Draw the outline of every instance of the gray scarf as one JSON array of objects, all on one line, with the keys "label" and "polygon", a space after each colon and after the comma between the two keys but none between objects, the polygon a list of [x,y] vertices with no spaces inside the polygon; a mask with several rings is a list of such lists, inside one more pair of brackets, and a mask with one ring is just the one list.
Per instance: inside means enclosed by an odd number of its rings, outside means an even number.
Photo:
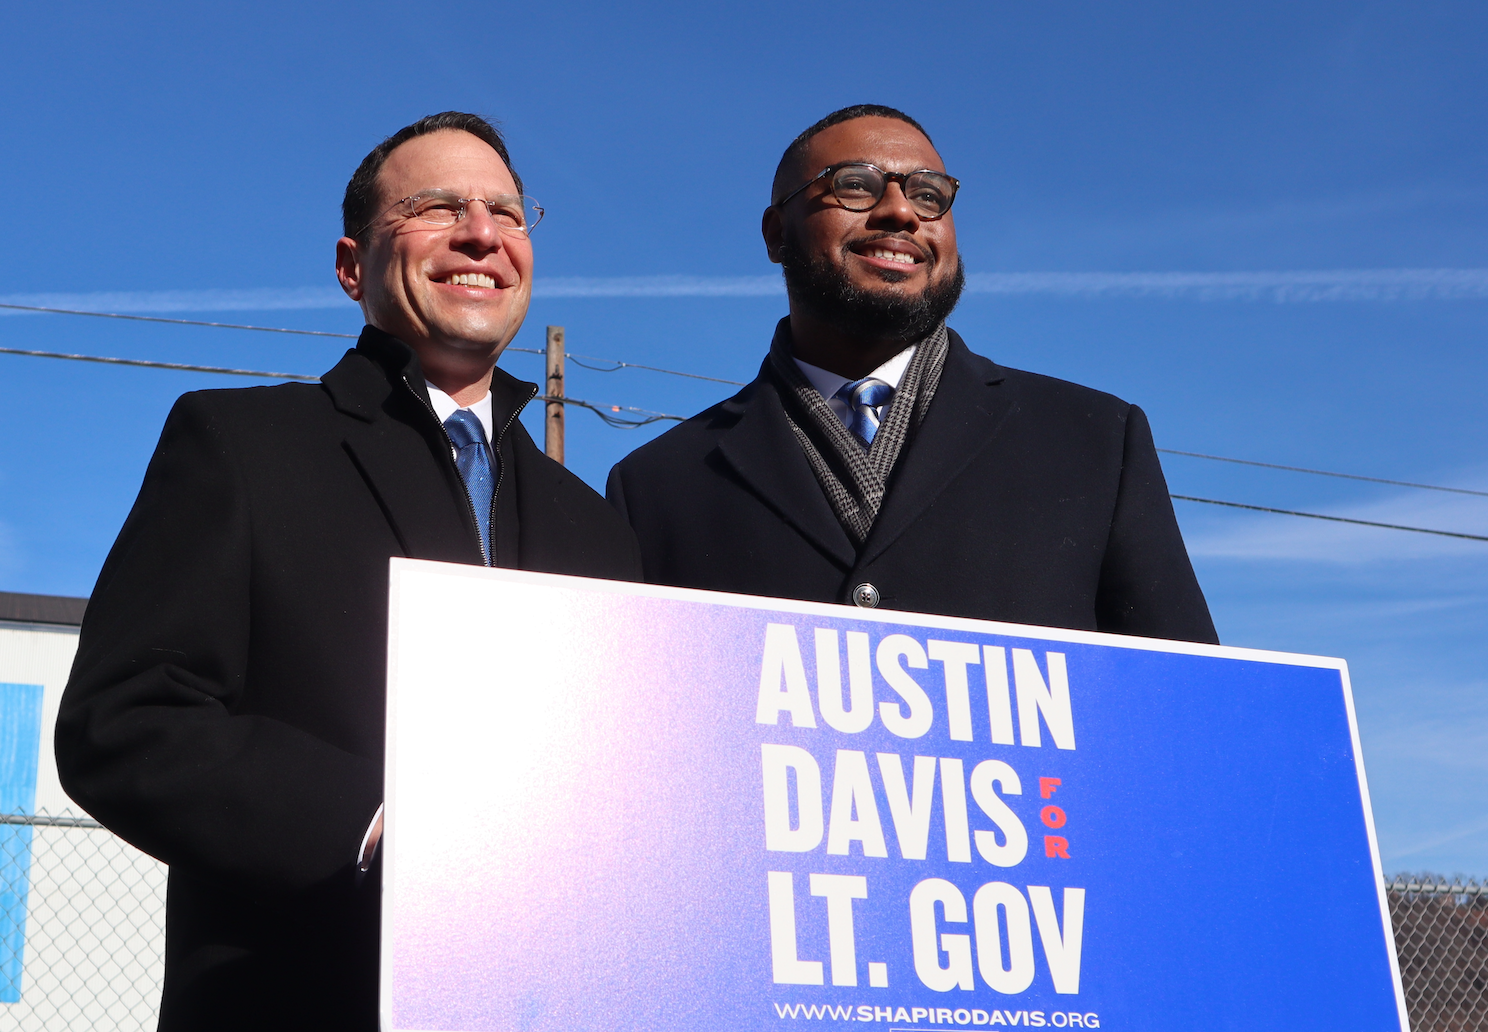
[{"label": "gray scarf", "polygon": [[871,445],[865,450],[860,440],[842,423],[793,360],[788,321],[782,320],[772,341],[769,364],[779,387],[787,418],[837,518],[859,549],[864,544],[880,509],[890,475],[909,436],[921,422],[936,391],[948,349],[948,333],[943,323],[915,346],[915,351],[881,420]]}]

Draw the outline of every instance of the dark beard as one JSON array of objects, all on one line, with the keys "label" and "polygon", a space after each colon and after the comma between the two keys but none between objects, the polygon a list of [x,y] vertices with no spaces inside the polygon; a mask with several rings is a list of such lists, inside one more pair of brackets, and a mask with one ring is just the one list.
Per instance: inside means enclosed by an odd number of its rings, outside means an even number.
[{"label": "dark beard", "polygon": [[[821,258],[808,259],[791,242],[781,242],[778,253],[789,297],[813,316],[833,324],[849,334],[869,340],[896,340],[908,344],[924,338],[946,319],[958,303],[965,284],[964,263],[958,255],[955,274],[942,284],[932,284],[920,295],[908,298],[881,295],[854,285],[842,270]],[[885,282],[902,282],[907,275],[884,269],[880,274]]]}]

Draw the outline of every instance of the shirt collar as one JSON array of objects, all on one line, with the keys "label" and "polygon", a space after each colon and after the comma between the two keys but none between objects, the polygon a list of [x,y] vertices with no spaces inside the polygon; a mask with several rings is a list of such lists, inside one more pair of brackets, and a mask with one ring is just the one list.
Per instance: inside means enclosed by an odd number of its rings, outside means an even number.
[{"label": "shirt collar", "polygon": [[466,406],[461,406],[449,395],[426,380],[425,384],[431,405],[441,423],[447,420],[454,412],[463,407],[473,412],[480,421],[487,441],[491,441],[493,433],[492,416],[492,396],[489,390],[480,400]]},{"label": "shirt collar", "polygon": [[[831,399],[844,384],[851,382],[848,378],[794,358],[795,363],[802,373],[825,399]],[[910,345],[875,369],[868,375],[884,382],[897,390],[917,345]]]}]

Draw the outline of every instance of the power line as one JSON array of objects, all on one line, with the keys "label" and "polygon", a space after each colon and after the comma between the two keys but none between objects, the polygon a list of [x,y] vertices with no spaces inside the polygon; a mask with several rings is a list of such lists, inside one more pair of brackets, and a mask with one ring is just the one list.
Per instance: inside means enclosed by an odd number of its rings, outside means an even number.
[{"label": "power line", "polygon": [[[63,314],[180,325],[350,339],[356,339],[359,335],[355,334],[277,327],[113,313],[5,303],[0,303],[0,309],[52,314]],[[743,387],[744,382],[581,354],[571,353],[568,357],[584,368],[602,372],[611,372],[626,368],[631,368]],[[506,351],[538,355],[546,354],[543,350],[519,347],[507,347]],[[610,364],[610,369],[589,365],[579,359]],[[288,378],[305,379],[291,374],[264,374]]]},{"label": "power line", "polygon": [[277,372],[257,371],[220,367],[178,363],[85,355],[0,347],[0,353],[27,356],[71,360],[105,364],[167,369],[298,381],[318,381],[320,377]]},{"label": "power line", "polygon": [[1488,541],[1488,536],[1470,534],[1372,521],[1269,507],[1176,494],[1170,494],[1171,498],[1181,500],[1235,508],[1374,527],[1480,541]]},{"label": "power line", "polygon": [[[358,335],[333,332],[192,320],[0,303],[0,309],[109,318],[170,324],[349,339],[355,339]],[[1164,448],[1157,448],[1163,453],[1257,467],[1488,498],[1488,491],[1483,491],[1411,482]],[[0,348],[0,352],[116,364],[296,380],[314,380],[319,378],[293,374],[261,372],[204,366],[152,362]],[[743,382],[700,374],[574,353],[567,356],[582,368],[602,372],[636,369],[735,386],[746,386]],[[683,417],[643,410],[634,410],[655,417],[646,421],[669,420],[680,421]],[[546,354],[540,349],[509,347],[505,351],[535,355]],[[609,368],[596,367],[587,362],[604,362]],[[611,407],[605,410],[623,411],[629,407]],[[605,418],[600,408],[595,412]],[[627,421],[623,427],[632,428]]]},{"label": "power line", "polygon": [[[117,365],[199,372],[318,383],[321,377],[308,375],[266,371],[260,371],[149,360],[119,358],[0,347],[0,354],[9,354]],[[576,398],[543,396],[540,400],[572,404],[591,410],[610,426],[621,429],[633,429],[659,421],[682,421],[684,417],[631,406],[599,404]]]},{"label": "power line", "polygon": [[1158,448],[1157,451],[1164,453],[1224,462],[1376,483],[1484,497],[1488,497],[1488,491],[1483,491],[1410,482],[1360,475],[1319,470],[1315,469],[1227,457],[1163,448]]},{"label": "power line", "polygon": [[[316,376],[134,359],[127,359],[0,347],[0,353],[108,364],[311,382],[320,381]],[[1400,525],[1175,494],[1170,494],[1171,498],[1199,503],[1388,529],[1488,542],[1488,536]],[[631,406],[603,405],[576,398],[543,395],[539,400],[578,406],[592,411],[609,426],[621,429],[634,429],[660,421],[683,421],[685,417]],[[1430,486],[1350,476],[1351,478],[1422,487]],[[1242,460],[1223,460],[1259,465],[1273,465]],[[1175,452],[1198,457],[1221,458],[1182,452]]]},{"label": "power line", "polygon": [[[583,368],[601,372],[612,372],[627,368],[645,370],[736,386],[747,386],[745,382],[645,365],[570,353],[567,357]],[[585,357],[591,361],[612,362],[612,368],[600,368],[577,360]]]}]

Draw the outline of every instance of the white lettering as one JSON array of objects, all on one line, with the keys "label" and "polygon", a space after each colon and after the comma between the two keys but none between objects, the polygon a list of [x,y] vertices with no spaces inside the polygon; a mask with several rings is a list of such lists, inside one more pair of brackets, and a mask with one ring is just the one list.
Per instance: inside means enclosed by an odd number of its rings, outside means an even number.
[{"label": "white lettering", "polygon": [[[1028,905],[1020,891],[1012,885],[1001,882],[983,884],[973,898],[978,966],[982,977],[993,990],[1008,995],[1021,993],[1031,985],[1034,975],[1034,954]],[[1004,927],[1008,946],[1007,956],[1003,956],[1002,941]]]},{"label": "white lettering", "polygon": [[[766,840],[766,850],[797,852],[813,851],[820,843],[823,835],[823,819],[820,769],[812,755],[801,747],[773,744],[762,744],[763,794]],[[792,829],[788,769],[796,772],[796,807],[798,826]]]},{"label": "white lettering", "polygon": [[906,672],[900,661],[905,660],[913,669],[928,669],[928,658],[924,650],[916,640],[904,634],[887,635],[880,643],[876,651],[877,666],[884,679],[908,706],[908,716],[899,702],[884,701],[879,704],[880,718],[885,728],[898,737],[915,738],[923,736],[930,728],[933,721],[933,707],[928,696],[920,685]]},{"label": "white lettering", "polygon": [[795,628],[791,625],[767,624],[757,706],[756,723],[776,726],[780,711],[789,712],[793,727],[816,728],[805,672]]},{"label": "white lettering", "polygon": [[987,692],[990,733],[993,744],[1014,745],[1013,719],[1006,661],[1006,649],[999,646],[983,646],[984,674]]},{"label": "white lettering", "polygon": [[1005,841],[999,846],[995,831],[977,830],[974,836],[978,852],[988,863],[1001,867],[1012,867],[1021,862],[1026,855],[1028,846],[1027,832],[1020,820],[997,793],[995,786],[1001,785],[1004,793],[1011,795],[1021,794],[1021,783],[1015,771],[1005,762],[997,760],[984,760],[973,769],[970,781],[971,794],[982,811],[1002,833]]},{"label": "white lettering", "polygon": [[943,811],[948,860],[955,862],[971,862],[971,857],[967,809],[966,805],[964,772],[962,760],[958,758],[940,758],[940,767]]},{"label": "white lettering", "polygon": [[1041,746],[1039,715],[1043,715],[1057,749],[1075,750],[1070,694],[1065,657],[1063,653],[1051,652],[1046,653],[1049,676],[1047,685],[1031,650],[1014,648],[1012,653],[1017,698],[1020,738],[1022,746]]},{"label": "white lettering", "polygon": [[812,873],[810,877],[811,894],[825,898],[827,903],[828,931],[833,986],[857,986],[854,926],[852,900],[868,898],[866,877]]},{"label": "white lettering", "polygon": [[838,750],[833,780],[831,810],[827,852],[836,855],[850,855],[850,842],[856,840],[861,843],[863,856],[888,857],[865,754],[854,750]]},{"label": "white lettering", "polygon": [[944,663],[947,713],[950,739],[958,741],[973,741],[973,736],[967,666],[980,664],[980,652],[976,644],[931,640],[927,642],[929,659]]},{"label": "white lettering", "polygon": [[858,733],[869,727],[873,719],[873,690],[868,635],[862,632],[847,632],[850,707],[843,709],[841,666],[837,630],[820,628],[815,631],[818,704],[823,719],[829,727],[843,733]]},{"label": "white lettering", "polygon": [[768,877],[773,980],[776,984],[823,985],[823,964],[819,961],[803,961],[798,958],[793,886],[793,875],[788,872],[770,871]]},{"label": "white lettering", "polygon": [[[962,990],[974,990],[975,984],[972,969],[970,936],[965,934],[937,934],[936,903],[942,906],[946,923],[966,923],[967,909],[964,897],[954,884],[943,879],[933,878],[920,881],[911,892],[909,901],[913,959],[917,975],[926,987],[938,992],[946,992],[959,986]],[[940,966],[940,953],[944,950],[948,960],[946,968]]]},{"label": "white lettering", "polygon": [[1055,990],[1059,994],[1077,994],[1079,990],[1085,892],[1084,888],[1065,888],[1063,895],[1064,924],[1062,934],[1049,887],[1029,886],[1028,892]]},{"label": "white lettering", "polygon": [[934,786],[936,762],[935,757],[915,756],[912,769],[913,785],[912,790],[906,791],[905,777],[900,756],[890,753],[878,753],[877,758],[902,858],[906,859],[925,860],[926,854]]}]

